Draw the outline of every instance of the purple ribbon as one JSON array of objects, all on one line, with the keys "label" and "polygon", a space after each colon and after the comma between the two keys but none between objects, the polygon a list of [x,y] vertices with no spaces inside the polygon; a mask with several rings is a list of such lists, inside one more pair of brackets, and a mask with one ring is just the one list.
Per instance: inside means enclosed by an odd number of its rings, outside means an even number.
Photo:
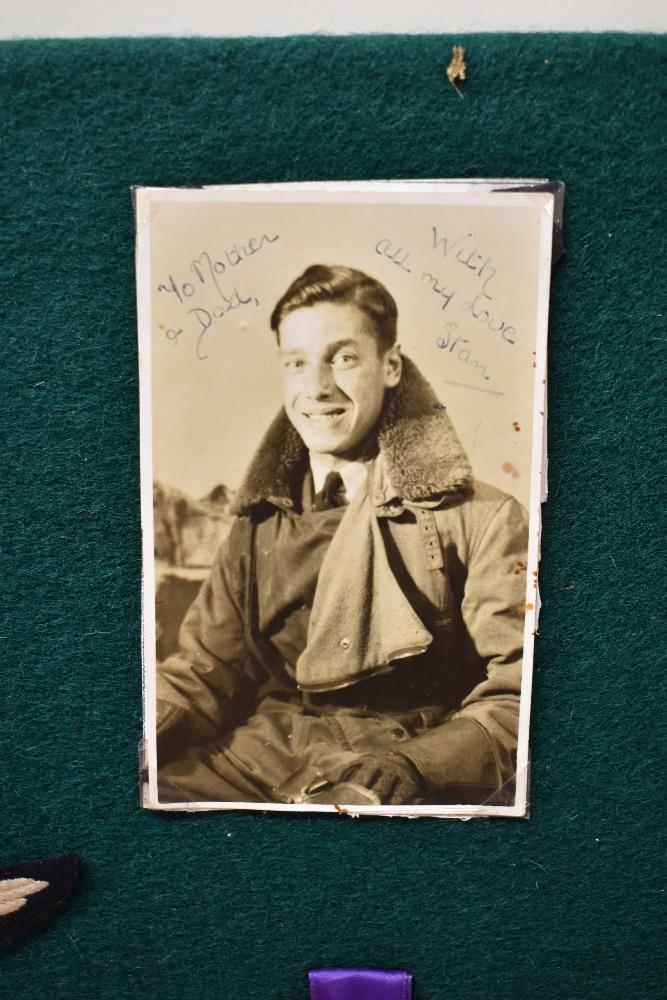
[{"label": "purple ribbon", "polygon": [[412,1000],[412,976],[404,971],[388,971],[365,969],[350,969],[330,968],[309,972],[311,1000]]}]

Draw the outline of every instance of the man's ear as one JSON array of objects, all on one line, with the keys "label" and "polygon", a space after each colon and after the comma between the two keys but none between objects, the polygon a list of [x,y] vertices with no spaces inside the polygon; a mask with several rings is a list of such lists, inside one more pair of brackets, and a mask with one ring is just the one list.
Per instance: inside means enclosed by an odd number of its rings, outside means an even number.
[{"label": "man's ear", "polygon": [[402,371],[402,360],[400,352],[400,345],[396,344],[387,351],[384,356],[384,384],[385,388],[393,388],[400,382]]}]

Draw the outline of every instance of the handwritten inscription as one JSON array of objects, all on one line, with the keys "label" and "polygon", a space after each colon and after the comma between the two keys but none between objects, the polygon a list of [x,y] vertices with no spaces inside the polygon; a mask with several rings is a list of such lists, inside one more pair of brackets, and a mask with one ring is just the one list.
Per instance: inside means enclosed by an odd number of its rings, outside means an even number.
[{"label": "handwritten inscription", "polygon": [[469,270],[474,272],[483,282],[483,289],[486,290],[486,286],[496,274],[496,268],[491,265],[491,258],[479,253],[476,246],[472,249],[460,245],[468,239],[474,237],[475,233],[469,233],[452,241],[448,240],[446,236],[440,235],[437,226],[432,226],[432,232],[433,250],[440,253],[445,260],[456,250],[455,260]]},{"label": "handwritten inscription", "polygon": [[472,350],[467,346],[470,342],[469,338],[456,336],[457,326],[456,322],[447,322],[444,328],[446,333],[437,339],[436,343],[440,349],[445,351],[461,363],[467,366],[474,375],[488,381],[490,376],[486,373],[486,366],[475,357]]},{"label": "handwritten inscription", "polygon": [[[265,233],[259,236],[252,236],[241,242],[235,242],[216,256],[205,250],[190,262],[187,279],[170,273],[157,287],[157,291],[162,294],[175,296],[180,304],[186,307],[185,315],[190,318],[182,327],[171,327],[165,330],[165,338],[177,345],[184,334],[190,333],[194,335],[196,356],[203,361],[209,356],[202,351],[204,338],[211,328],[216,328],[228,313],[248,306],[259,307],[259,299],[246,288],[241,290],[240,281],[232,286],[226,281],[236,269],[265,248],[281,239],[279,234],[270,235]],[[216,303],[211,305],[210,295]]]},{"label": "handwritten inscription", "polygon": [[375,252],[380,255],[385,257],[397,266],[407,273],[411,273],[411,268],[406,265],[411,255],[411,251],[407,250],[402,247],[395,248],[390,239],[384,238],[377,241],[375,248]]},{"label": "handwritten inscription", "polygon": [[497,273],[497,268],[493,265],[491,257],[481,252],[475,240],[472,247],[466,241],[475,239],[476,233],[468,233],[453,240],[440,233],[437,226],[432,226],[432,249],[445,259],[453,255],[452,259],[477,277],[481,282],[481,286],[477,294],[463,304],[463,308],[478,322],[494,333],[499,333],[504,341],[510,344],[515,344],[516,328],[511,324],[498,318],[488,306],[494,301],[491,290],[493,280]]},{"label": "handwritten inscription", "polygon": [[454,290],[450,291],[431,272],[423,271],[421,277],[420,281],[428,283],[435,294],[441,297],[443,303],[441,309],[444,311],[453,299],[455,294]]},{"label": "handwritten inscription", "polygon": [[[440,312],[447,312],[448,320],[434,343],[452,361],[466,368],[469,383],[492,381],[488,365],[475,342],[475,329],[479,326],[480,336],[496,335],[503,343],[514,346],[518,338],[516,326],[503,316],[495,297],[501,288],[502,266],[484,248],[484,241],[473,231],[454,233],[433,224],[425,234],[428,258],[420,261],[417,254],[390,235],[383,235],[374,245],[375,253],[408,275],[414,274],[412,279],[438,306]],[[470,383],[468,387],[500,396],[504,393]],[[454,317],[464,319],[465,337],[460,331]]]},{"label": "handwritten inscription", "polygon": [[223,294],[223,304],[210,310],[200,307],[189,310],[190,315],[194,317],[199,326],[199,331],[196,346],[197,357],[201,360],[205,360],[209,356],[202,353],[202,343],[204,336],[216,320],[222,320],[227,313],[251,304],[259,307],[259,301],[255,296],[243,297],[235,287],[233,291],[229,296]]},{"label": "handwritten inscription", "polygon": [[491,297],[482,290],[473,299],[466,302],[463,307],[466,311],[469,311],[474,319],[483,324],[492,332],[496,332],[500,334],[504,341],[511,344],[515,344],[515,340],[509,334],[516,335],[516,329],[510,324],[506,324],[504,320],[498,322],[491,314],[485,306],[485,302],[491,302]]}]

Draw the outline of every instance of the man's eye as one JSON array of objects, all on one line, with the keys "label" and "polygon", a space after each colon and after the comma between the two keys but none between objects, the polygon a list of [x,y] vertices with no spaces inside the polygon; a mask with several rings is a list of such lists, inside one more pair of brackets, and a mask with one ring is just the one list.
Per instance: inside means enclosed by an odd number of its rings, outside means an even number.
[{"label": "man's eye", "polygon": [[358,359],[356,355],[344,353],[336,356],[333,361],[333,367],[338,370],[350,368],[356,364]]},{"label": "man's eye", "polygon": [[287,359],[283,361],[283,366],[286,370],[290,371],[294,371],[298,370],[303,367],[303,361],[299,359]]}]

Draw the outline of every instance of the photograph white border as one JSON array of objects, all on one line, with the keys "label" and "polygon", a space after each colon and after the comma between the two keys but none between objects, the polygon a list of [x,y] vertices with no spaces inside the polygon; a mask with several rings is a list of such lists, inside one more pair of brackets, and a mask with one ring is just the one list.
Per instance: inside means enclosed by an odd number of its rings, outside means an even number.
[{"label": "photograph white border", "polygon": [[198,188],[135,188],[138,345],[140,409],[140,465],[142,556],[143,763],[142,805],[155,810],[174,812],[244,810],[284,812],[339,813],[355,816],[369,815],[469,819],[475,817],[521,818],[527,816],[529,789],[529,741],[534,642],[539,613],[538,577],[541,533],[541,504],[546,497],[546,439],[547,347],[554,208],[554,193],[544,192],[545,203],[540,218],[539,251],[539,276],[535,346],[536,362],[533,401],[533,415],[524,651],[520,704],[515,801],[513,805],[383,805],[353,806],[211,801],[179,803],[159,803],[157,790],[156,703],[156,640],[153,493],[152,376],[151,364],[152,318],[150,215],[152,200],[180,202],[224,201],[229,202],[273,201],[314,202],[346,200],[350,193],[363,193],[365,202],[384,202],[390,194],[393,201],[426,202],[437,194],[444,205],[470,204],[470,195],[492,200],[495,206],[519,206],[522,198],[534,193],[515,189],[548,183],[543,179],[476,179],[294,183],[210,186]]}]

